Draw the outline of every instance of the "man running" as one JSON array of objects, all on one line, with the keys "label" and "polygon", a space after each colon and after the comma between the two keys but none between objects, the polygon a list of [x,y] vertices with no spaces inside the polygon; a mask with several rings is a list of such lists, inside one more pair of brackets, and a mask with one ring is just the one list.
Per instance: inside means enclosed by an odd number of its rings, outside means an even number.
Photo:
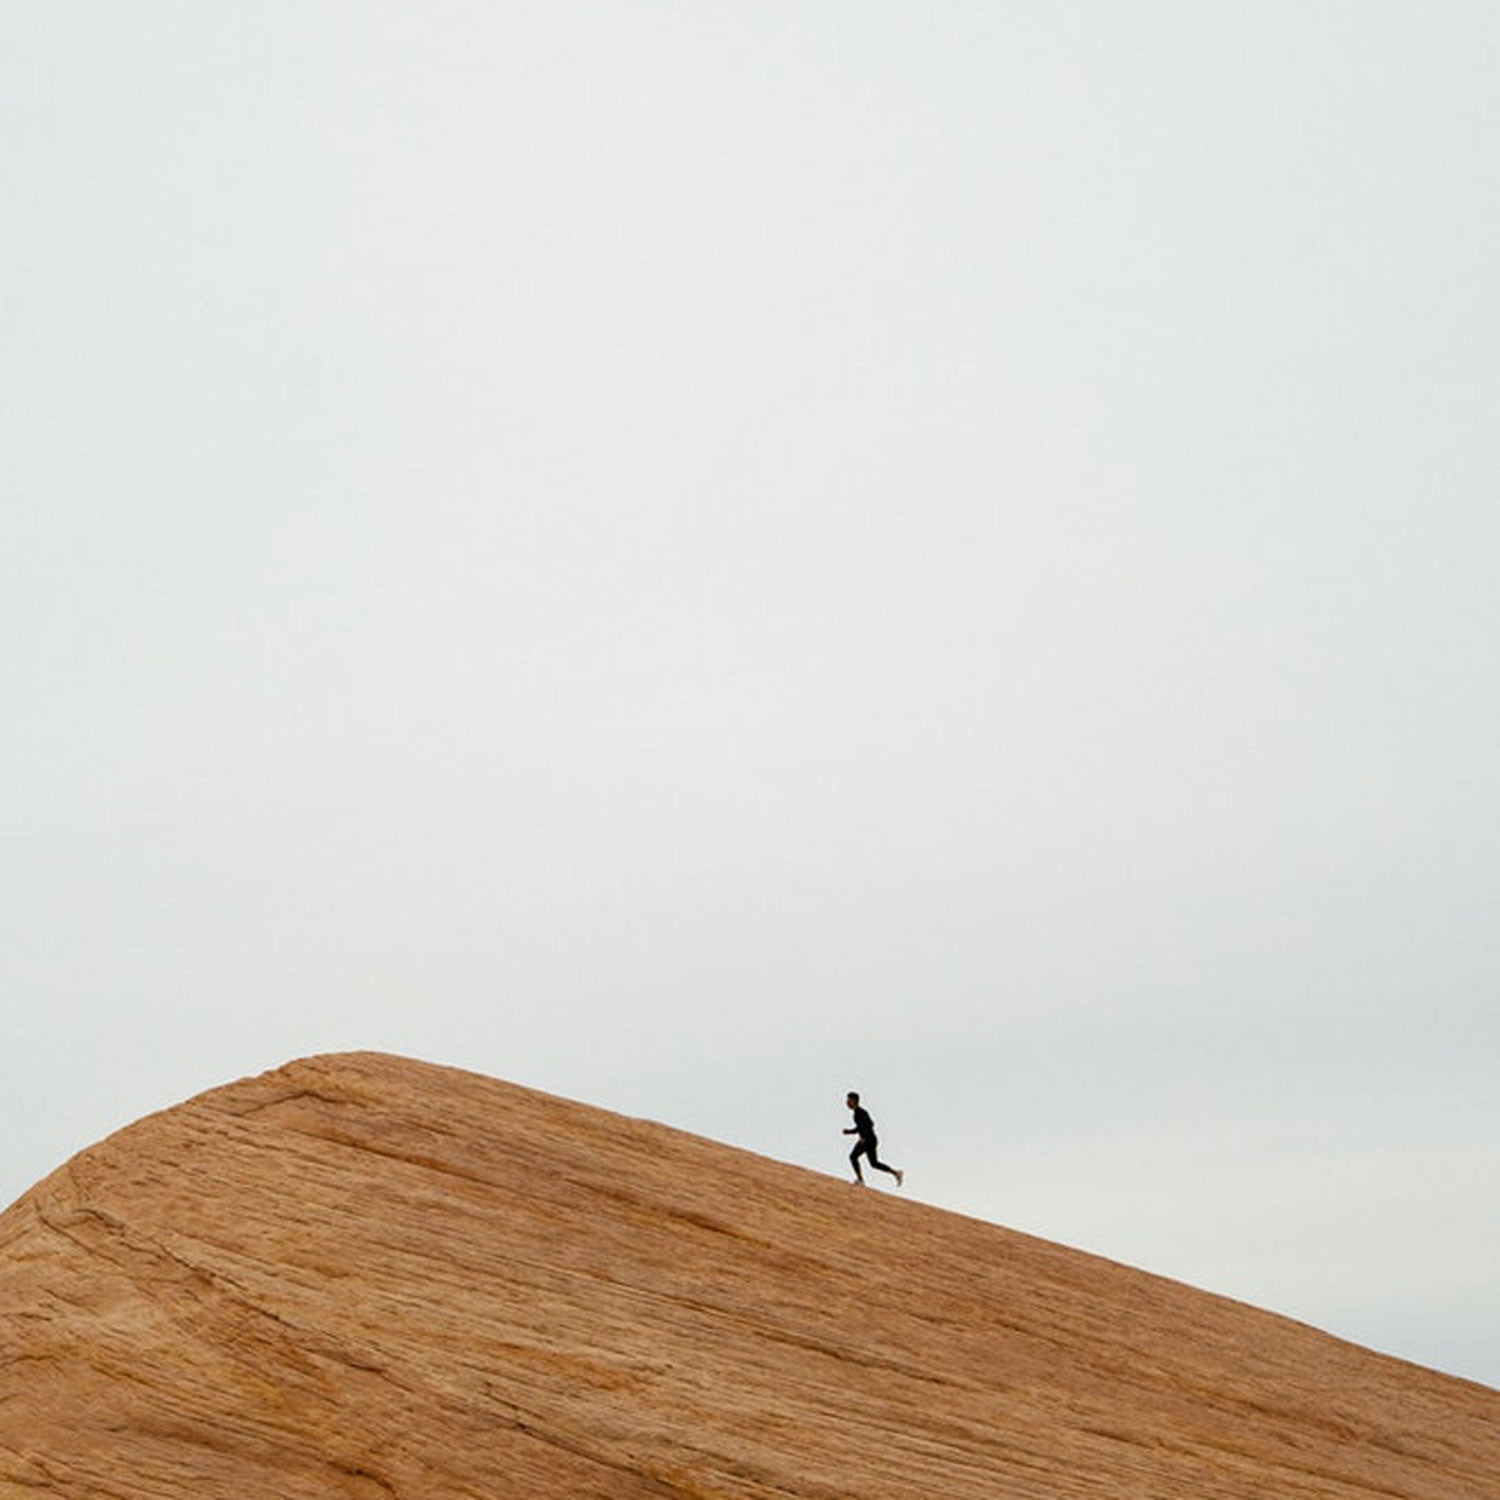
[{"label": "man running", "polygon": [[877,1154],[878,1141],[871,1116],[860,1104],[859,1093],[851,1091],[846,1098],[846,1105],[853,1112],[854,1126],[843,1131],[847,1135],[857,1135],[859,1139],[850,1157],[857,1184],[864,1185],[860,1157],[867,1157],[871,1167],[894,1176],[899,1187],[903,1181],[903,1172],[880,1161]]}]

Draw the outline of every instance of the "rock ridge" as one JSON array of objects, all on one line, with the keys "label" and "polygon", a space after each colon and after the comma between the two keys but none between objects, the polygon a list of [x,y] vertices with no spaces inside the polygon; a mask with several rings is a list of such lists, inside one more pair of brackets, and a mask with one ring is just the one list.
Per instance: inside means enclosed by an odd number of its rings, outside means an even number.
[{"label": "rock ridge", "polygon": [[1059,1246],[626,1117],[454,1069],[371,1052],[307,1058],[148,1117],[74,1158],[0,1216],[0,1500],[198,1497],[607,1500],[1069,1500],[1103,1496],[1193,1500],[1498,1500],[1500,1488],[1500,1393],[1347,1344],[1287,1319]]}]

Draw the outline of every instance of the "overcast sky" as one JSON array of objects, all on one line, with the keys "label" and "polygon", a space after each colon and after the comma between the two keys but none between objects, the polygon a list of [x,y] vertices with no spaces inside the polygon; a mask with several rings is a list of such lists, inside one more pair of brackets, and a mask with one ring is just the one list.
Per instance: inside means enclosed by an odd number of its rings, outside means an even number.
[{"label": "overcast sky", "polygon": [[845,1089],[862,1088],[912,1195],[1246,1299],[1419,1362],[1500,1384],[1497,923],[1500,906],[1500,198],[1500,11],[1488,0],[558,3],[7,3],[0,11],[0,504],[3,508],[2,1202],[111,1129],[203,1089],[311,1052],[374,1047],[468,1067],[841,1174]]}]

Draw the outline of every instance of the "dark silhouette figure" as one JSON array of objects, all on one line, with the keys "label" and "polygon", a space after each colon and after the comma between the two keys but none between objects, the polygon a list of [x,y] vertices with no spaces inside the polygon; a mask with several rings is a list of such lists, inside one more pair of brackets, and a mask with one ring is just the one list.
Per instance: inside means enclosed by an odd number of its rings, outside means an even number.
[{"label": "dark silhouette figure", "polygon": [[856,1183],[863,1185],[864,1179],[861,1169],[861,1157],[867,1157],[871,1167],[894,1176],[899,1187],[903,1181],[903,1172],[880,1161],[877,1154],[878,1142],[873,1121],[869,1113],[861,1107],[859,1093],[851,1091],[846,1098],[846,1105],[853,1113],[854,1125],[844,1130],[844,1135],[858,1135],[858,1141],[850,1156]]}]

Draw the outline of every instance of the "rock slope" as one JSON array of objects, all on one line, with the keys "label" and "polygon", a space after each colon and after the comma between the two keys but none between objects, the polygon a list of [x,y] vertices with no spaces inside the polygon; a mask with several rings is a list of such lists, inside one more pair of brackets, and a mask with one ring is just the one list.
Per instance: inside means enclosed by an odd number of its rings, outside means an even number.
[{"label": "rock slope", "polygon": [[0,1217],[0,1498],[478,1500],[1012,1500],[1251,1500],[1495,1500],[1500,1494],[1500,1393],[1360,1349],[1273,1315],[1025,1236],[630,1119],[461,1072],[373,1054],[306,1059],[146,1119],[74,1159]]}]

